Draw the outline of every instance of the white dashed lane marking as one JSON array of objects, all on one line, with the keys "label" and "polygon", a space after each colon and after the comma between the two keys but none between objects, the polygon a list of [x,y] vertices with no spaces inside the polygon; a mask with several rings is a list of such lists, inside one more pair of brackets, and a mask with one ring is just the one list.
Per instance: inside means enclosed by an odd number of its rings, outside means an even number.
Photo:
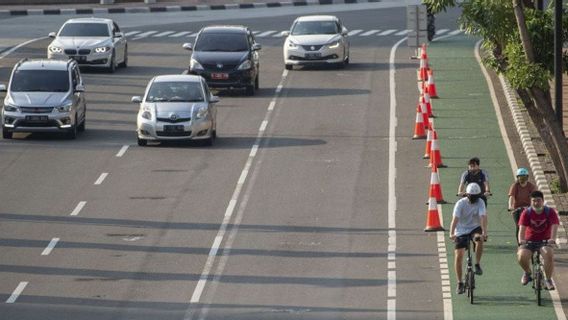
[{"label": "white dashed lane marking", "polygon": [[23,291],[28,284],[28,282],[20,282],[19,284],[8,299],[5,302],[10,304],[16,302],[16,301]]},{"label": "white dashed lane marking", "polygon": [[102,173],[99,177],[95,182],[94,184],[97,185],[101,185],[102,183],[108,175],[110,173]]},{"label": "white dashed lane marking", "polygon": [[86,201],[80,201],[73,211],[72,211],[70,215],[73,216],[75,216],[79,214],[79,213],[84,207],[86,205]]},{"label": "white dashed lane marking", "polygon": [[57,238],[53,238],[49,243],[47,247],[45,248],[41,254],[43,256],[49,255],[51,252],[55,247],[59,241],[61,239]]}]

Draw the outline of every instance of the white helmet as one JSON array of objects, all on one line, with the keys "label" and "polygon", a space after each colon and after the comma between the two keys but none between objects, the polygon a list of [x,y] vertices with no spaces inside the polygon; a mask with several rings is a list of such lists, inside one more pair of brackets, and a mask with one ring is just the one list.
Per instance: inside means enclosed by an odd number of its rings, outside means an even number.
[{"label": "white helmet", "polygon": [[477,195],[481,193],[481,189],[479,185],[477,183],[473,183],[473,182],[469,184],[468,184],[466,188],[466,193],[470,195]]}]

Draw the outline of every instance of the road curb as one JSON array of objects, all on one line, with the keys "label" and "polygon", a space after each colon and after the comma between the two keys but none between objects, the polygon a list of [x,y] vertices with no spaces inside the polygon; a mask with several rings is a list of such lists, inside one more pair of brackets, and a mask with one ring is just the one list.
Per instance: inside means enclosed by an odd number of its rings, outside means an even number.
[{"label": "road curb", "polygon": [[222,5],[188,5],[190,6],[178,5],[150,6],[130,7],[90,8],[73,8],[51,9],[4,10],[0,10],[0,18],[6,17],[37,15],[73,15],[84,14],[88,15],[99,14],[114,14],[137,13],[174,12],[189,11],[212,10],[227,10],[288,7],[345,4],[375,3],[392,2],[398,2],[395,0],[306,0],[302,1],[286,1],[262,3],[220,4]]}]

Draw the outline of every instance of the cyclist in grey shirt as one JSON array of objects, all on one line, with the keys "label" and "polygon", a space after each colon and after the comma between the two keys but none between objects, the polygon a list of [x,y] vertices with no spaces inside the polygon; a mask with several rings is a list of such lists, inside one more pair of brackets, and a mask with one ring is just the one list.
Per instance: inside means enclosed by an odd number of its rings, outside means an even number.
[{"label": "cyclist in grey shirt", "polygon": [[450,237],[455,243],[455,253],[454,266],[458,284],[456,293],[461,294],[465,292],[462,276],[462,269],[463,257],[470,237],[475,240],[475,254],[476,260],[475,269],[475,273],[480,276],[483,272],[480,263],[483,251],[483,243],[487,238],[487,220],[485,203],[481,198],[482,195],[480,186],[473,182],[467,185],[465,197],[461,199],[454,205],[453,216],[450,228]]}]

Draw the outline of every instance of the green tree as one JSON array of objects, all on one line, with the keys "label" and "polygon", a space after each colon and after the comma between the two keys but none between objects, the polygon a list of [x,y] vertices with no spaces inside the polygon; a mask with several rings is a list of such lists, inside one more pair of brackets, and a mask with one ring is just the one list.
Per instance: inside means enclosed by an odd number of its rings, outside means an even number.
[{"label": "green tree", "polygon": [[[466,0],[458,3],[454,0],[422,0],[433,12],[438,13],[450,7],[458,6],[463,10],[459,20],[460,26],[465,32],[482,38],[482,46],[486,53],[484,63],[505,76],[516,91],[525,106],[545,145],[559,176],[560,188],[562,192],[568,191],[568,145],[560,123],[557,119],[553,108],[549,84],[553,76],[554,66],[553,62],[554,34],[553,6],[541,11],[536,9],[536,0]],[[566,41],[568,33],[566,28],[568,20],[565,13],[563,19],[563,40]],[[567,70],[568,58],[565,53],[563,70]]]}]

